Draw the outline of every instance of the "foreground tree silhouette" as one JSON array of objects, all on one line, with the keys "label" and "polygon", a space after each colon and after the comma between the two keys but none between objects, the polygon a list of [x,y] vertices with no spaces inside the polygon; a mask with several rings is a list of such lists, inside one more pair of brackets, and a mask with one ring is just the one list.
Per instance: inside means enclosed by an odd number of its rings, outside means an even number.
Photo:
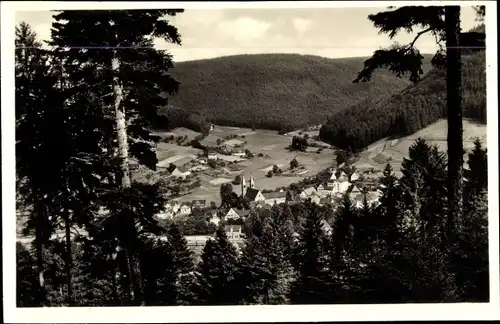
[{"label": "foreground tree silhouette", "polygon": [[16,268],[16,297],[17,307],[29,307],[38,306],[37,295],[38,286],[36,269],[31,266],[35,263],[30,253],[19,241],[16,245],[16,257],[17,261]]},{"label": "foreground tree silhouette", "polygon": [[[443,7],[435,6],[409,6],[375,14],[368,17],[382,33],[387,33],[391,39],[401,30],[412,32],[415,27],[419,27],[423,30],[418,32],[414,40],[408,45],[394,45],[393,48],[377,50],[370,59],[366,60],[364,68],[353,82],[366,82],[370,80],[373,73],[376,69],[386,67],[399,76],[407,74],[412,82],[418,82],[423,73],[422,66],[423,57],[415,46],[417,40],[425,33],[431,33],[441,47],[431,61],[433,65],[440,68],[446,68],[447,74],[448,161],[448,208],[447,233],[451,244],[453,244],[455,232],[454,228],[456,220],[461,221],[463,217],[463,155],[464,155],[462,134],[463,130],[462,122],[461,89],[461,56],[462,48],[466,48],[470,51],[484,49],[484,34],[475,32],[461,33],[460,24],[460,6],[447,6]],[[441,46],[444,41],[445,49]],[[478,14],[484,14],[484,10]]]},{"label": "foreground tree silhouette", "polygon": [[328,287],[329,279],[329,267],[327,254],[330,246],[328,238],[323,230],[323,224],[324,216],[321,210],[317,207],[310,203],[306,205],[305,215],[306,213],[306,222],[302,231],[300,243],[298,247],[299,254],[298,258],[297,271],[298,276],[297,281],[293,284],[290,295],[291,302],[298,304],[323,304],[329,302],[330,296]]},{"label": "foreground tree silhouette", "polygon": [[403,191],[403,205],[407,211],[411,211],[413,215],[422,226],[423,239],[425,240],[426,235],[432,235],[437,232],[441,235],[445,234],[445,230],[443,221],[446,217],[446,160],[444,154],[438,150],[437,146],[431,146],[424,140],[419,138],[410,146],[408,158],[404,158],[400,168],[403,175],[400,181]]},{"label": "foreground tree silhouette", "polygon": [[174,275],[175,283],[176,302],[181,305],[189,303],[193,297],[190,291],[194,270],[193,253],[189,249],[186,238],[182,234],[177,225],[174,223],[168,227],[167,235],[171,248],[173,260],[172,269]]},{"label": "foreground tree silhouette", "polygon": [[465,201],[474,201],[475,199],[483,190],[487,190],[488,183],[487,154],[487,149],[482,147],[482,142],[477,138],[474,143],[474,147],[472,151],[468,154],[468,170],[465,170],[465,177],[467,181],[465,188]]},{"label": "foreground tree silhouette", "polygon": [[[44,197],[46,193],[45,184],[47,179],[43,178],[46,174],[42,168],[40,161],[50,149],[46,142],[47,128],[38,129],[35,125],[40,125],[44,123],[45,115],[40,107],[49,106],[53,103],[48,101],[43,95],[47,92],[51,92],[52,88],[49,82],[41,83],[40,79],[48,75],[48,70],[43,68],[45,60],[40,49],[41,44],[36,41],[36,35],[28,24],[22,23],[16,29],[15,73],[16,83],[16,188],[19,198],[27,205],[32,204],[33,208],[26,225],[28,229],[35,228],[35,246],[37,265],[38,281],[37,296],[36,300],[43,305],[45,300],[43,247],[53,231],[53,226],[49,220]],[[49,85],[44,89],[39,88],[43,85]],[[41,109],[42,113],[37,112]]]},{"label": "foreground tree silhouette", "polygon": [[195,274],[196,280],[194,287],[195,299],[194,304],[203,305],[228,305],[237,304],[237,296],[238,292],[234,289],[234,285],[236,273],[237,255],[236,249],[228,239],[222,222],[216,230],[215,239],[209,239],[206,243],[201,257],[201,261]]},{"label": "foreground tree silhouette", "polygon": [[[155,118],[159,107],[168,103],[164,95],[176,93],[179,84],[168,73],[168,69],[172,67],[172,57],[164,52],[153,48],[152,36],[180,45],[180,35],[164,16],[173,16],[184,10],[118,10],[93,12],[72,10],[58,12],[54,17],[51,45],[55,46],[58,53],[66,58],[67,69],[73,82],[72,90],[75,96],[87,96],[90,108],[102,111],[103,124],[101,130],[106,134],[102,149],[116,165],[116,176],[110,181],[118,189],[128,190],[131,185],[128,162],[129,154],[148,167],[154,169],[157,162],[154,148],[159,138],[150,134],[151,120]],[[133,295],[138,303],[143,303],[141,290],[140,269],[136,275],[136,256],[125,249],[124,254],[127,260],[130,281],[135,277],[140,278],[134,283],[139,285]],[[126,217],[115,225],[131,229],[135,226],[134,217]],[[137,231],[131,231],[131,241],[136,241]],[[128,244],[120,240],[120,248]],[[126,220],[132,222],[127,225]]]}]

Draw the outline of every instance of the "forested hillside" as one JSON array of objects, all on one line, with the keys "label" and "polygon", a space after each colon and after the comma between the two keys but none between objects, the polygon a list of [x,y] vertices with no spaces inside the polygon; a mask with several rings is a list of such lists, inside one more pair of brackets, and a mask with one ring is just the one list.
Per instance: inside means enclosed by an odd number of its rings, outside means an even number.
[{"label": "forested hillside", "polygon": [[[446,70],[433,68],[418,83],[410,85],[401,92],[375,101],[365,100],[353,105],[348,109],[336,112],[328,118],[328,122],[321,128],[320,135],[322,140],[343,149],[349,149],[355,151],[361,150],[372,143],[386,137],[398,137],[411,134],[437,121],[441,118],[446,118]],[[462,52],[462,84],[463,116],[476,120],[482,123],[486,123],[486,77],[485,52],[465,49]],[[481,33],[485,32],[485,24],[480,24],[469,31]],[[373,79],[370,83],[379,82]]]},{"label": "forested hillside", "polygon": [[[375,102],[367,100],[358,103],[345,110],[339,111],[330,116],[327,123],[321,128],[320,135],[322,140],[343,149],[360,150],[372,143],[386,137],[395,137],[411,134],[446,116],[446,70],[432,69],[420,82],[409,86],[401,92]],[[464,116],[486,123],[486,89],[485,56],[484,51],[463,57],[462,77],[463,91],[463,102]],[[378,82],[375,80],[370,83]]]},{"label": "forested hillside", "polygon": [[[258,55],[241,55],[194,61],[177,63],[172,73],[180,83],[179,93],[171,98],[170,103],[174,106],[187,111],[197,112],[216,124],[231,126],[251,127],[280,130],[290,130],[309,125],[324,123],[325,119],[333,113],[364,100],[372,101],[398,92],[409,84],[406,80],[398,79],[388,71],[379,71],[373,82],[366,84],[353,84],[352,81],[363,63],[364,58],[331,59],[322,57],[293,54],[262,54]],[[428,71],[427,64],[423,70]]]}]

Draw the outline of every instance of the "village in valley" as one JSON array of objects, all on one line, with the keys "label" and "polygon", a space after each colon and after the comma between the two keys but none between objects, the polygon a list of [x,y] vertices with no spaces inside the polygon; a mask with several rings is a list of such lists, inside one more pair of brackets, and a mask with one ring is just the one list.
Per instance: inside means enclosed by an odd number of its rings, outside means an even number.
[{"label": "village in valley", "polygon": [[[4,263],[16,266],[11,297],[16,299],[16,311],[23,307],[117,307],[295,305],[474,303],[491,303],[491,200],[487,199],[492,186],[488,167],[498,154],[488,150],[487,126],[485,5],[433,5],[426,6],[327,8],[250,8],[124,9],[49,9],[43,11],[11,10],[15,18],[14,98],[12,112],[15,129],[11,140],[16,181],[4,186],[15,189],[15,206],[7,220],[16,222],[15,257]],[[379,47],[400,32],[413,35],[413,41]],[[415,43],[426,32],[437,48]],[[6,248],[14,254],[14,240],[4,240]],[[15,229],[7,223],[6,234]]]},{"label": "village in valley", "polygon": [[[243,244],[242,224],[252,211],[270,209],[275,205],[302,203],[306,201],[335,210],[344,195],[348,194],[356,207],[361,208],[365,198],[370,205],[377,205],[381,192],[377,182],[381,169],[377,170],[373,167],[358,170],[355,165],[356,159],[355,155],[342,159],[336,158],[337,152],[334,148],[318,139],[318,127],[282,134],[266,130],[257,130],[211,125],[209,134],[202,135],[184,128],[158,133],[162,139],[157,148],[158,162],[155,171],[138,168],[132,161],[131,168],[136,179],[155,179],[165,184],[164,192],[168,199],[163,212],[155,216],[161,222],[185,222],[201,214],[208,225],[185,235],[191,248],[202,247],[221,221],[225,221],[228,238],[237,245]],[[222,201],[223,191],[229,191],[230,201],[226,202]],[[325,231],[331,230],[331,224],[324,220]],[[298,139],[304,146],[297,145]]]}]

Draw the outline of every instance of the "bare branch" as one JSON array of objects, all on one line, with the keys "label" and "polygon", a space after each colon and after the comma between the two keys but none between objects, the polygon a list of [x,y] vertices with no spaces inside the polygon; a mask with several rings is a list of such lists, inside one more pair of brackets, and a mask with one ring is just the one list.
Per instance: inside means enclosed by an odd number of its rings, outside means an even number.
[{"label": "bare branch", "polygon": [[413,48],[416,42],[419,38],[421,36],[424,34],[428,33],[429,31],[433,31],[433,28],[430,27],[418,33],[417,34],[413,41],[409,44],[409,48]]}]

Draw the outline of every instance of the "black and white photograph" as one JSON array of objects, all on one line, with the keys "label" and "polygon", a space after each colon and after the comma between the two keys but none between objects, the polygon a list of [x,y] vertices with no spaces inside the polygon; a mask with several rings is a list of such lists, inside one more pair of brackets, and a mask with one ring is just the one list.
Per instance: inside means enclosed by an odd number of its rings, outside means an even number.
[{"label": "black and white photograph", "polygon": [[[333,320],[338,316],[362,316],[369,320],[410,318],[499,319],[498,122],[496,3],[491,1],[295,2],[253,2],[2,2],[2,100],[3,276],[5,321],[38,323],[112,321],[185,322],[206,321],[284,321],[321,318]],[[368,317],[387,313],[390,305],[397,312],[386,318]],[[409,306],[412,313],[396,309]]]}]

